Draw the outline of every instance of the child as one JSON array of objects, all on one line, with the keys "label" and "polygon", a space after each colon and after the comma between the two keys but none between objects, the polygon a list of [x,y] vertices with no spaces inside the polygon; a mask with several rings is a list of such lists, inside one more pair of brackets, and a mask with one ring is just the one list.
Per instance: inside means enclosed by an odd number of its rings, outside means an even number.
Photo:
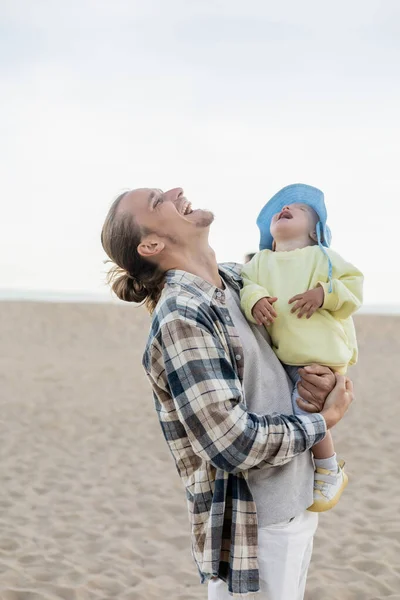
[{"label": "child", "polygon": [[[354,325],[351,316],[361,306],[363,277],[361,272],[330,249],[331,234],[327,223],[327,214],[322,191],[302,183],[284,187],[264,206],[256,222],[261,232],[260,251],[243,269],[242,274],[244,286],[241,293],[242,308],[250,322],[267,326],[276,355],[284,363],[290,366],[296,384],[293,396],[294,413],[305,414],[297,405],[298,368],[316,363],[330,367],[334,371],[345,374],[348,366],[356,363],[358,354]],[[320,512],[331,509],[337,503],[348,481],[342,462],[338,465],[331,436],[329,432],[324,440],[313,447],[315,467],[314,502],[309,510]]]}]

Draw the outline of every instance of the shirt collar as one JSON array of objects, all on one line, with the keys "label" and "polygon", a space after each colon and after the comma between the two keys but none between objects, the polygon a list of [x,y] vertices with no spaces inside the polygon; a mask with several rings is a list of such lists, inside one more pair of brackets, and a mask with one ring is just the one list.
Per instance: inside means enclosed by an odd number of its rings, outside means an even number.
[{"label": "shirt collar", "polygon": [[[166,274],[166,281],[167,285],[180,285],[184,287],[195,286],[202,292],[212,300],[220,291],[217,287],[201,278],[188,272],[176,269],[171,269]],[[224,263],[218,265],[220,275],[223,277],[224,281],[236,289],[239,290],[241,286],[242,279],[240,274],[242,266],[236,263]]]}]

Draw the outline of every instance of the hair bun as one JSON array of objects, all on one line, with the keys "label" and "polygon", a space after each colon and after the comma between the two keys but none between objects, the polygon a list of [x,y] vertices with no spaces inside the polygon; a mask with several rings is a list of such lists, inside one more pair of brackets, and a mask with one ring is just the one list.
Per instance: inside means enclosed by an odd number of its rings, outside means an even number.
[{"label": "hair bun", "polygon": [[142,283],[125,271],[115,278],[112,285],[112,289],[116,296],[122,300],[129,302],[141,303],[148,297],[148,292]]}]

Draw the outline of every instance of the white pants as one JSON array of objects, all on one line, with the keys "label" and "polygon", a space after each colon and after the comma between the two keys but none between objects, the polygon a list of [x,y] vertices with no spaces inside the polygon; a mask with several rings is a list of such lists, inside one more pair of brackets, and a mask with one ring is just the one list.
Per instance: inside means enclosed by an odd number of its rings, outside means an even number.
[{"label": "white pants", "polygon": [[[313,545],[313,539],[318,523],[318,514],[306,511],[292,520],[258,529],[258,556],[260,579],[260,592],[246,596],[246,600],[303,600],[306,583],[307,573],[311,558]],[[210,580],[208,587],[208,600],[232,600],[232,596],[228,592],[227,586],[221,579]]]}]

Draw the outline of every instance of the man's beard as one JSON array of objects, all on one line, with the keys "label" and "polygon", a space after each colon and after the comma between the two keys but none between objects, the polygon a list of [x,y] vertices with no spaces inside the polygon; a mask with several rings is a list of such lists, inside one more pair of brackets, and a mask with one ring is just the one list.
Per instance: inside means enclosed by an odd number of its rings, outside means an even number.
[{"label": "man's beard", "polygon": [[202,210],[198,212],[202,214],[197,215],[196,222],[196,227],[203,228],[209,227],[213,222],[215,217],[214,218],[214,214],[210,211],[206,210]]}]

